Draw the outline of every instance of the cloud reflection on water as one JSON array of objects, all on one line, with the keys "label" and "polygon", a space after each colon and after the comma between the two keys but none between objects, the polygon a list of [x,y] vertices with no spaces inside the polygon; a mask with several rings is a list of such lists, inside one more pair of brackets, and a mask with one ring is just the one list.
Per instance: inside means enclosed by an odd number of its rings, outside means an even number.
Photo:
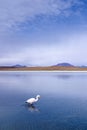
[{"label": "cloud reflection on water", "polygon": [[20,94],[25,95],[25,98],[28,98],[30,96],[34,96],[38,94],[39,93],[43,95],[43,94],[47,95],[51,95],[61,96],[78,97],[87,97],[87,92],[86,94],[87,86],[87,73],[81,73],[59,72],[42,72],[44,73],[38,72],[1,72],[0,75],[0,91],[3,93],[9,93],[11,96],[11,92],[12,93],[16,95],[22,93]]}]

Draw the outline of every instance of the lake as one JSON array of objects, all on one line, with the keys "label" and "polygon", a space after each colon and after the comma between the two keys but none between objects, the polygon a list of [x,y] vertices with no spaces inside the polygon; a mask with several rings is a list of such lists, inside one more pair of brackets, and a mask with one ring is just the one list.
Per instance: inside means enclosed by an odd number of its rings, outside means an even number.
[{"label": "lake", "polygon": [[[0,72],[0,130],[87,130],[87,73],[85,72]],[[39,93],[41,97],[39,101],[32,106],[27,105],[25,102],[28,98],[35,97]]]}]

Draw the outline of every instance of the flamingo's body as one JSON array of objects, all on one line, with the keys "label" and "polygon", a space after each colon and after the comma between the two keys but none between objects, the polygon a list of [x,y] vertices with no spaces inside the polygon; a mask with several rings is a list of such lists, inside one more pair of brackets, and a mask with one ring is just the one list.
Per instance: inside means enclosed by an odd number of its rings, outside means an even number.
[{"label": "flamingo's body", "polygon": [[37,95],[36,98],[31,98],[27,100],[26,99],[26,103],[31,104],[31,105],[39,100],[40,96],[41,95]]}]

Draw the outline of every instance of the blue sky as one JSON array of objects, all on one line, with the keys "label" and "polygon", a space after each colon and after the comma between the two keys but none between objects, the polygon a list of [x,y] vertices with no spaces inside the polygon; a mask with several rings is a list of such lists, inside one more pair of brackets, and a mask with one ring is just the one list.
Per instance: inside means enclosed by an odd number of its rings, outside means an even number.
[{"label": "blue sky", "polygon": [[87,51],[87,4],[86,0],[14,0],[16,1],[8,0],[0,0],[0,65],[10,65],[19,64],[36,66],[37,65],[41,66],[52,65],[62,62],[68,62],[75,65],[87,65],[87,59],[86,61]]}]

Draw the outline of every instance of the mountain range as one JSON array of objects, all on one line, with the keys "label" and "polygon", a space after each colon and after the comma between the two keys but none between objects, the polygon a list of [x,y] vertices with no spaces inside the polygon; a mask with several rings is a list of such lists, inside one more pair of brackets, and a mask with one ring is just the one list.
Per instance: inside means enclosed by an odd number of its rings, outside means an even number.
[{"label": "mountain range", "polygon": [[[55,66],[58,67],[56,66],[63,67],[74,67],[87,68],[87,66],[85,65],[80,66],[76,66],[66,62],[62,62],[64,63],[59,63],[55,65],[51,65],[54,66]],[[29,66],[17,64],[16,65],[8,66],[0,66],[0,68],[4,67],[4,68],[8,67],[8,68],[12,67],[10,68],[20,68],[29,67],[33,67],[31,65]],[[41,67],[40,65],[39,67]],[[37,67],[38,67],[38,66],[37,65]]]}]

